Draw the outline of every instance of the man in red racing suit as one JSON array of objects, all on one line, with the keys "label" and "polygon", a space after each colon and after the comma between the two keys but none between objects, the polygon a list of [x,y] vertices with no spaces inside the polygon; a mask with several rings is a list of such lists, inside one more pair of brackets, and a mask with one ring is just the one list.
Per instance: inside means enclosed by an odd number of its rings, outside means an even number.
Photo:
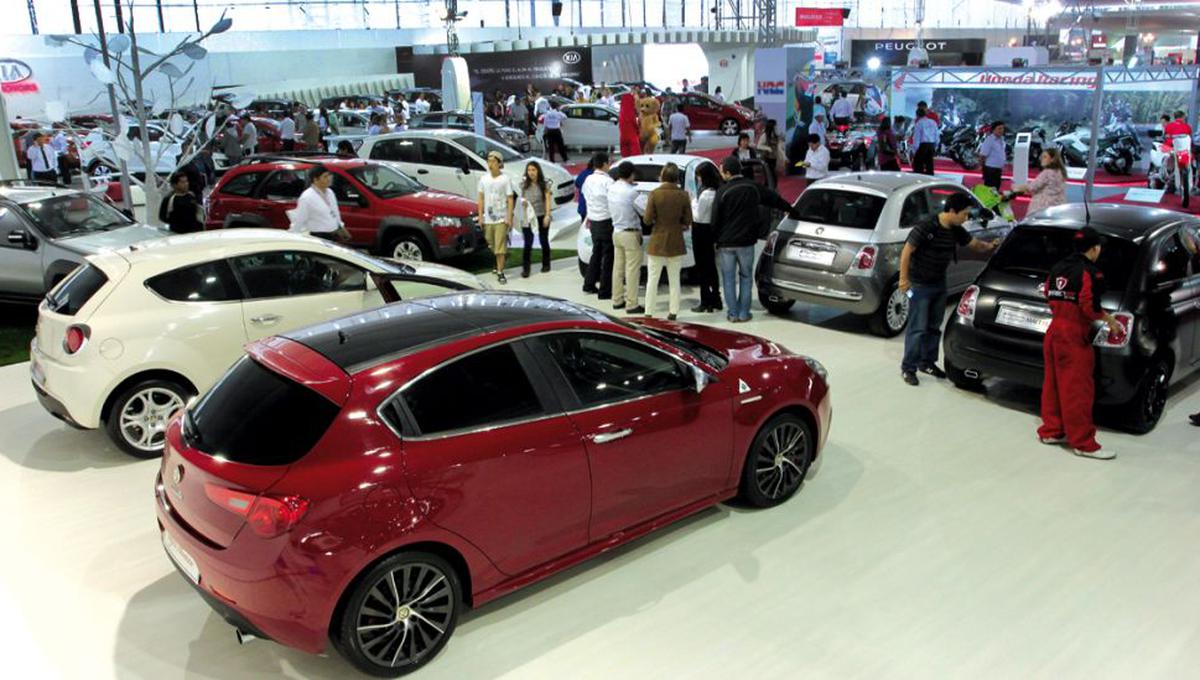
[{"label": "man in red racing suit", "polygon": [[1100,307],[1100,299],[1104,292],[1104,275],[1095,264],[1101,252],[1101,237],[1093,228],[1085,227],[1074,234],[1075,253],[1052,267],[1046,285],[1046,293],[1053,315],[1052,321],[1044,340],[1045,367],[1041,409],[1043,423],[1037,434],[1041,442],[1049,445],[1068,444],[1075,455],[1099,459],[1113,459],[1116,453],[1102,449],[1096,441],[1093,419],[1095,354],[1092,344],[1092,325],[1102,319],[1113,334],[1125,331],[1118,321]]},{"label": "man in red racing suit", "polygon": [[[1164,151],[1173,155],[1182,186],[1176,188],[1181,196],[1181,207],[1185,209],[1189,208],[1190,190],[1194,178],[1190,177],[1192,129],[1186,120],[1186,114],[1182,111],[1176,111],[1174,120],[1164,126]],[[1188,143],[1188,150],[1180,152],[1174,151],[1174,140],[1177,138],[1186,139]]]}]

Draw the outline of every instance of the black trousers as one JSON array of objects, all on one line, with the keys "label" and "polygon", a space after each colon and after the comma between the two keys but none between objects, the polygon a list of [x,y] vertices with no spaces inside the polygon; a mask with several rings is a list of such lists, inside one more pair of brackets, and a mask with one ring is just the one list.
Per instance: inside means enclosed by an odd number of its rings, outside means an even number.
[{"label": "black trousers", "polygon": [[282,141],[281,145],[283,151],[288,152],[295,150],[295,141],[293,140],[286,139]]},{"label": "black trousers", "polygon": [[715,242],[715,228],[711,224],[695,223],[692,229],[693,249],[696,262],[693,272],[700,288],[700,305],[717,308],[721,306],[720,285],[716,261]]},{"label": "black trousers", "polygon": [[555,159],[556,151],[561,154],[563,162],[568,161],[564,138],[560,129],[544,130],[544,143],[548,160],[554,163]]},{"label": "black trousers", "polygon": [[606,220],[600,223],[592,222],[593,248],[592,253],[584,283],[584,289],[596,289],[602,299],[611,298],[614,249],[612,238],[612,220]]},{"label": "black trousers", "polygon": [[32,177],[33,181],[54,184],[58,184],[59,178],[57,171],[47,171],[45,172],[33,172]]},{"label": "black trousers", "polygon": [[897,172],[901,170],[900,166],[896,158],[893,157],[891,160],[885,162],[881,161],[879,170],[883,171],[895,171]]},{"label": "black trousers", "polygon": [[930,142],[926,142],[919,145],[914,155],[912,163],[912,169],[914,173],[930,175],[934,175],[934,168],[935,144]]},{"label": "black trousers", "polygon": [[670,153],[673,154],[686,154],[687,140],[671,140]]},{"label": "black trousers", "polygon": [[998,168],[984,166],[982,172],[983,184],[991,187],[999,191],[1002,183],[1002,176],[1003,168]]},{"label": "black trousers", "polygon": [[59,174],[64,185],[70,186],[72,179],[72,171],[69,159],[66,155],[60,155],[58,160]]},{"label": "black trousers", "polygon": [[[537,236],[541,251],[541,262],[543,268],[548,268],[550,264],[551,251],[549,235],[548,216],[539,217],[539,222],[545,226],[540,226],[537,230]],[[533,245],[533,228],[523,226],[522,231],[524,240],[523,255],[523,270],[527,272],[530,270]]]}]

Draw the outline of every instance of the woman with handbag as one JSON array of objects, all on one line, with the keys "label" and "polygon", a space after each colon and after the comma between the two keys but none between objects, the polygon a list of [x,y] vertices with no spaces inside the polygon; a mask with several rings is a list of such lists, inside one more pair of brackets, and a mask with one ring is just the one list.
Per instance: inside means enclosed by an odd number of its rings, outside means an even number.
[{"label": "woman with handbag", "polygon": [[168,225],[169,230],[175,234],[182,234],[198,232],[203,230],[205,221],[203,208],[190,191],[190,184],[187,176],[184,172],[180,171],[173,174],[170,179],[172,191],[169,195],[163,198],[159,208],[159,219]]},{"label": "woman with handbag", "polygon": [[290,221],[289,231],[309,234],[324,239],[344,242],[349,241],[351,237],[342,220],[336,196],[331,189],[333,174],[328,168],[319,165],[313,167],[309,172],[310,185],[299,197],[296,208],[286,212]]},{"label": "woman with handbag", "polygon": [[541,250],[541,269],[543,273],[550,271],[550,243],[549,239],[550,209],[554,204],[549,185],[542,172],[541,166],[531,160],[527,165],[525,175],[520,184],[520,194],[525,216],[521,221],[524,244],[523,249],[523,258],[522,277],[529,278],[531,271],[531,259],[535,227]]}]

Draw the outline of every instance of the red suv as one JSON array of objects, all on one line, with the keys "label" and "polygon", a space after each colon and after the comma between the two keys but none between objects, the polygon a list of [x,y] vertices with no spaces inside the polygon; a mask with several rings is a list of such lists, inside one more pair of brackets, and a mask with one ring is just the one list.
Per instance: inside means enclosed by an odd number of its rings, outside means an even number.
[{"label": "red suv", "polygon": [[352,236],[352,245],[367,248],[384,256],[412,260],[432,260],[470,253],[482,244],[483,238],[475,216],[476,202],[452,194],[431,190],[387,164],[332,156],[298,156],[254,159],[230,169],[210,194],[206,228],[258,227],[288,229],[289,221],[286,212],[294,208],[300,195],[308,185],[307,173],[317,163],[329,168],[334,176],[332,188],[338,199],[342,218]]},{"label": "red suv", "polygon": [[399,676],[425,665],[447,643],[464,608],[481,605],[736,495],[758,508],[779,505],[797,492],[827,438],[832,413],[825,372],[819,363],[760,338],[698,325],[647,320],[632,325],[564,301],[517,293],[470,292],[403,302],[255,343],[209,392],[171,421],[155,493],[162,542],[179,571],[238,632],[318,654],[329,640],[355,667],[375,675]]},{"label": "red suv", "polygon": [[688,92],[676,95],[679,108],[688,118],[691,130],[716,130],[727,136],[733,136],[742,131],[753,129],[761,118],[761,114],[735,103],[724,103],[706,94],[698,92]]}]

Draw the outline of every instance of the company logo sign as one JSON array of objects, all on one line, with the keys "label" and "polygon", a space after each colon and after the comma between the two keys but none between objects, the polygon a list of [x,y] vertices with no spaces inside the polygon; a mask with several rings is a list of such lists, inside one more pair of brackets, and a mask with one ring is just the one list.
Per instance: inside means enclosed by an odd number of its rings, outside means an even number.
[{"label": "company logo sign", "polygon": [[874,43],[874,51],[881,51],[908,52],[920,46],[927,51],[945,51],[947,46],[947,41],[927,41],[920,43],[916,41],[879,41]]},{"label": "company logo sign", "polygon": [[1028,72],[1011,76],[994,73],[984,73],[979,76],[978,82],[982,84],[1001,85],[1029,85],[1052,86],[1066,86],[1094,88],[1096,84],[1096,76],[1083,74],[1079,75],[1057,76],[1036,72]]},{"label": "company logo sign", "polygon": [[582,59],[582,55],[577,51],[568,51],[562,55],[562,61],[567,64],[571,65],[580,63]]},{"label": "company logo sign", "polygon": [[826,27],[843,26],[846,13],[842,8],[817,8],[797,7],[795,11],[795,27]]},{"label": "company logo sign", "polygon": [[32,69],[25,63],[21,61],[13,59],[0,59],[0,83],[7,84],[13,84],[25,81],[32,77]]},{"label": "company logo sign", "polygon": [[757,94],[761,96],[768,96],[772,95],[781,96],[785,94],[786,81],[771,81],[761,80],[757,82]]}]

